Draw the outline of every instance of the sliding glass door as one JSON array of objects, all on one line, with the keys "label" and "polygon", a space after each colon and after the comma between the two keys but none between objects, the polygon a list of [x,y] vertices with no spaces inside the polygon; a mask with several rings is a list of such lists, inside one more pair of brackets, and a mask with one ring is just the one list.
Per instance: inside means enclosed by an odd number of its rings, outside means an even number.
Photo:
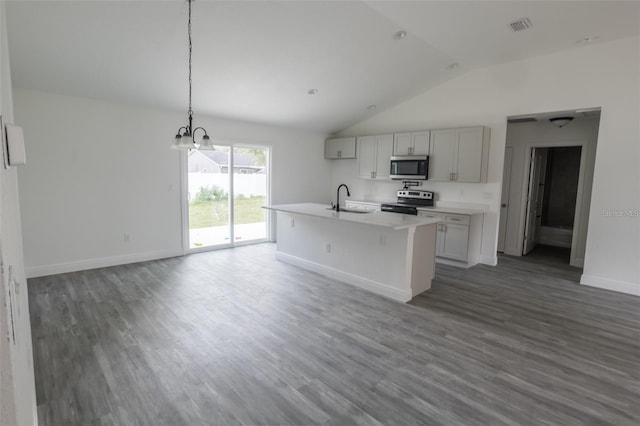
[{"label": "sliding glass door", "polygon": [[234,169],[233,174],[233,229],[234,241],[238,243],[259,240],[267,239],[266,210],[261,207],[267,204],[267,171],[268,149],[263,147],[233,147],[233,154]]},{"label": "sliding glass door", "polygon": [[261,207],[268,203],[268,166],[269,148],[260,146],[216,145],[213,150],[200,151],[192,150],[188,152],[187,169],[188,195],[187,199],[188,221],[188,244],[190,250],[232,246],[238,244],[264,241],[268,236],[266,211]]}]

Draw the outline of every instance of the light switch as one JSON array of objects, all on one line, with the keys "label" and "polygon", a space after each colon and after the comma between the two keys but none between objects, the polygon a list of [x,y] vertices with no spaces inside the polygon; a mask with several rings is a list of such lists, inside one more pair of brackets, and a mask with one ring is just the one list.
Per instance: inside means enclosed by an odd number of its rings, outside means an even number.
[{"label": "light switch", "polygon": [[6,125],[6,133],[7,147],[8,163],[10,166],[23,165],[26,163],[26,153],[25,151],[23,129],[21,127],[13,125]]}]

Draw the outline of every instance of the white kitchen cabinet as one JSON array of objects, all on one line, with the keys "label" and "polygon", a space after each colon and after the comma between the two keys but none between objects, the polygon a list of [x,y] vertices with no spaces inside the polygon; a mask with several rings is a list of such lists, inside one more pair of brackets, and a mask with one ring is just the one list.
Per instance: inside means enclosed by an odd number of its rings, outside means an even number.
[{"label": "white kitchen cabinet", "polygon": [[388,179],[390,170],[390,160],[393,150],[393,134],[385,134],[387,135],[366,136],[357,138],[358,166],[358,176],[362,178],[373,179]]},{"label": "white kitchen cabinet", "polygon": [[351,137],[349,138],[337,138],[329,139],[325,140],[325,159],[356,159],[356,137]]},{"label": "white kitchen cabinet", "polygon": [[[417,214],[422,217],[429,217],[438,218],[442,221],[437,225],[436,257],[442,262],[449,260],[457,261],[452,264],[460,265],[459,261],[465,263],[461,266],[471,266],[477,263],[480,248],[479,241],[481,237],[481,215],[468,215],[420,210]],[[474,253],[470,257],[470,246]],[[472,221],[472,217],[477,219]]]},{"label": "white kitchen cabinet", "polygon": [[393,155],[428,155],[429,151],[430,133],[429,131],[423,131],[419,132],[414,132],[398,133],[394,134],[394,138]]},{"label": "white kitchen cabinet", "polygon": [[469,226],[443,222],[438,224],[438,244],[436,256],[467,262],[468,247]]},{"label": "white kitchen cabinet", "polygon": [[481,126],[460,128],[434,130],[430,131],[429,163],[429,181],[444,181],[471,182],[475,183],[486,182],[487,178],[489,145],[490,139],[490,129]]},{"label": "white kitchen cabinet", "polygon": [[[418,208],[418,215],[422,217],[438,218],[442,221],[437,224],[436,245],[436,262],[463,267],[469,267],[479,263],[481,250],[483,219],[484,215],[476,212],[465,214],[458,212],[454,213],[448,212],[442,207],[436,208]],[[346,209],[376,211],[381,211],[381,203],[373,201],[351,200],[345,200]],[[388,214],[398,214],[396,213],[384,213]]]}]

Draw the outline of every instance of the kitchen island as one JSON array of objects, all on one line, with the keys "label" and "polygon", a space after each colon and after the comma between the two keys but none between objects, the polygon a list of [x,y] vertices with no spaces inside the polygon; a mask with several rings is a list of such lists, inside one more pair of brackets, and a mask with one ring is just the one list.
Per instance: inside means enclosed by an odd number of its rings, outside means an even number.
[{"label": "kitchen island", "polygon": [[384,212],[367,212],[335,211],[326,205],[309,203],[264,206],[277,212],[277,259],[324,275],[398,301],[406,302],[416,295],[430,289],[435,272],[436,228],[439,219]]}]

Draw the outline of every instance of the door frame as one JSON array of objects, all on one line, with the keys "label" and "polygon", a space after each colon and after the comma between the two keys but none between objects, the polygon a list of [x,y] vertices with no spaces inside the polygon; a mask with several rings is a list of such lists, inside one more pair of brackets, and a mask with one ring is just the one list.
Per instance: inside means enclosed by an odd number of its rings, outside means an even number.
[{"label": "door frame", "polygon": [[[539,203],[541,196],[540,191],[541,181],[545,180],[548,151],[543,152],[538,150],[547,150],[550,148],[537,147],[533,147],[530,153],[530,164],[529,183],[527,195],[527,200],[525,216],[525,230],[523,238],[523,250],[522,255],[526,255],[531,252],[537,243],[539,238],[540,222],[538,212]],[[529,243],[533,247],[529,250]],[[544,187],[543,192],[542,197],[544,194]]]},{"label": "door frame", "polygon": [[500,216],[498,226],[498,234],[497,251],[504,253],[504,249],[507,230],[507,224],[509,212],[510,198],[510,192],[513,158],[513,146],[505,146],[505,153],[503,167],[502,186],[502,190],[500,204]]},{"label": "door frame", "polygon": [[[542,141],[529,143],[525,144],[525,152],[530,152],[534,148],[547,148],[570,147],[581,146],[581,151],[578,184],[576,196],[573,230],[571,248],[570,265],[578,267],[583,267],[584,259],[578,257],[576,251],[579,235],[588,231],[588,221],[581,221],[583,204],[586,170],[588,143],[583,140],[559,140],[557,141]],[[531,155],[525,155],[523,173],[523,182],[521,190],[522,195],[520,201],[521,214],[519,219],[518,234],[520,236],[518,242],[518,249],[519,253],[523,253],[524,241],[524,235],[526,223],[529,176],[531,164]]]},{"label": "door frame", "polygon": [[[233,173],[229,173],[229,190],[230,198],[229,209],[230,243],[211,246],[190,248],[189,239],[188,183],[188,149],[181,152],[180,166],[181,200],[181,212],[182,254],[184,255],[197,253],[265,242],[272,240],[272,217],[268,212],[265,216],[266,238],[239,242],[235,242],[234,227],[234,218],[233,197],[232,199],[234,181],[233,177]],[[266,205],[271,205],[272,183],[272,160],[273,146],[266,144],[254,144],[241,141],[226,140],[224,141],[214,141],[214,144],[220,146],[228,146],[230,149],[229,170],[233,172],[234,161],[234,148],[259,148],[267,150],[267,175],[266,182],[267,188]]]}]

